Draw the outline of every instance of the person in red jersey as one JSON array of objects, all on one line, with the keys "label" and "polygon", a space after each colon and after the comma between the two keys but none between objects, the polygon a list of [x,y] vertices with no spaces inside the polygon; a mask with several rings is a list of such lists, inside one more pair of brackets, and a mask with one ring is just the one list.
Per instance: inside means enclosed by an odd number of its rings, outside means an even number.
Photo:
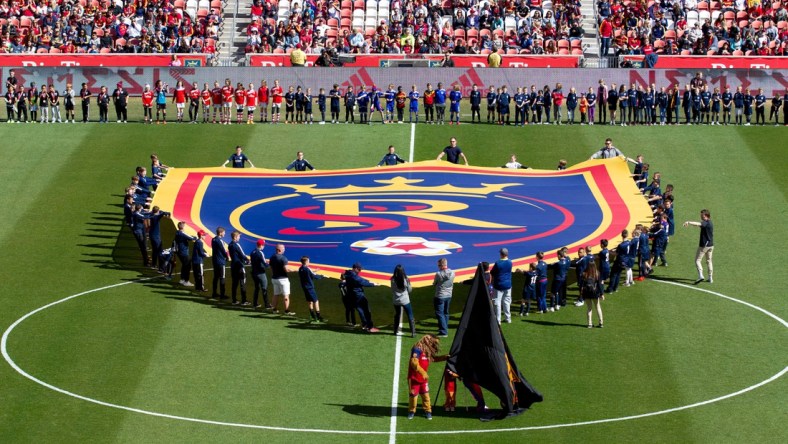
[{"label": "person in red jersey", "polygon": [[272,123],[275,124],[279,123],[281,106],[283,100],[284,94],[283,88],[279,84],[279,80],[275,80],[274,85],[271,89],[270,94],[272,98],[272,108],[271,112],[272,116]]},{"label": "person in red jersey", "polygon": [[254,87],[254,83],[249,83],[248,89],[246,91],[247,122],[247,124],[254,124],[254,115],[256,108],[258,100],[258,92]]},{"label": "person in red jersey", "polygon": [[172,102],[176,104],[177,122],[182,123],[187,94],[186,88],[184,86],[181,80],[177,81],[176,86],[173,91]]},{"label": "person in red jersey", "polygon": [[423,337],[412,347],[407,376],[409,387],[409,396],[408,419],[412,419],[415,415],[417,404],[417,398],[421,396],[423,409],[428,420],[432,419],[432,412],[428,381],[429,377],[428,373],[428,369],[431,362],[447,361],[448,355],[437,356],[440,346],[440,340],[436,335],[428,334]]},{"label": "person in red jersey", "polygon": [[238,82],[234,94],[236,106],[236,123],[241,124],[243,118],[244,110],[246,99],[246,91],[242,83]]},{"label": "person in red jersey", "polygon": [[226,125],[230,124],[231,114],[231,108],[234,96],[234,90],[231,83],[230,79],[226,79],[223,87],[222,88],[222,114],[221,119],[222,123]]},{"label": "person in red jersey", "polygon": [[210,119],[210,111],[212,94],[208,83],[206,82],[203,89],[200,94],[202,103],[203,113],[203,123],[208,123]]},{"label": "person in red jersey", "polygon": [[154,95],[153,91],[151,91],[150,85],[146,84],[143,91],[142,96],[142,102],[144,118],[144,123],[152,124],[152,109],[153,105]]},{"label": "person in red jersey", "polygon": [[219,118],[221,121],[221,112],[223,99],[222,90],[220,86],[218,81],[214,81],[214,87],[211,91],[212,97],[213,119],[213,124],[217,123],[217,113],[219,113]]},{"label": "person in red jersey", "polygon": [[263,80],[261,85],[257,92],[258,103],[260,110],[260,122],[263,123],[263,122],[268,123],[268,109],[269,95],[270,91],[265,80]]},{"label": "person in red jersey", "polygon": [[201,93],[199,88],[197,82],[194,82],[189,92],[189,119],[191,123],[197,123],[197,119],[199,114],[200,103]]}]

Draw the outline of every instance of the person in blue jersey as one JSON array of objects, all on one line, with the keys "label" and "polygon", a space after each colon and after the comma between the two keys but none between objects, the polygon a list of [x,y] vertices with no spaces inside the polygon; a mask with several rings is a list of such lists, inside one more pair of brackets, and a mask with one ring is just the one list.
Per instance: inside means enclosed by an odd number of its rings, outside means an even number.
[{"label": "person in blue jersey", "polygon": [[377,165],[379,167],[384,165],[389,166],[397,165],[399,163],[406,163],[406,160],[402,159],[399,155],[396,154],[394,145],[390,145],[388,148],[388,152],[381,160]]},{"label": "person in blue jersey", "polygon": [[641,281],[645,280],[652,272],[651,261],[651,254],[649,242],[649,232],[644,226],[640,225],[637,228],[640,233],[639,236],[639,274],[636,280]]},{"label": "person in blue jersey", "polygon": [[486,95],[487,107],[487,123],[495,123],[495,114],[497,106],[497,102],[498,94],[497,94],[494,86],[490,84],[488,91]]},{"label": "person in blue jersey", "polygon": [[[594,93],[593,87],[589,87],[587,92],[585,96],[588,104],[588,125],[594,125],[595,119],[595,113],[598,101],[597,94]],[[604,103],[600,103],[600,109],[604,108]]]},{"label": "person in blue jersey", "polygon": [[462,94],[459,85],[455,85],[453,90],[449,93],[450,111],[450,120],[449,125],[453,124],[460,125],[460,106],[462,98]]},{"label": "person in blue jersey", "polygon": [[754,97],[756,117],[755,120],[755,125],[760,124],[762,127],[765,123],[765,108],[767,100],[762,88],[759,88],[757,93]]},{"label": "person in blue jersey", "polygon": [[729,125],[731,122],[732,109],[733,101],[733,95],[730,90],[730,86],[726,85],[725,90],[721,95],[722,109],[722,121],[723,125]]},{"label": "person in blue jersey", "polygon": [[369,94],[366,90],[363,84],[358,91],[357,97],[357,101],[360,119],[360,124],[368,123],[368,116],[370,100]]},{"label": "person in blue jersey", "polygon": [[[249,265],[250,261],[243,249],[240,243],[240,232],[236,230],[231,233],[231,242],[228,247],[231,262],[232,300],[233,305],[249,306],[253,305],[247,300],[246,283],[246,273],[245,266]],[[239,287],[241,297],[240,301],[236,298]]]},{"label": "person in blue jersey", "polygon": [[317,99],[318,109],[321,115],[321,119],[319,124],[325,124],[326,120],[326,103],[327,97],[325,91],[323,87],[319,88]]},{"label": "person in blue jersey", "polygon": [[683,225],[685,228],[691,225],[700,227],[700,234],[699,245],[696,254],[695,263],[698,274],[698,278],[695,283],[698,284],[704,280],[702,261],[704,257],[706,258],[709,284],[713,282],[713,261],[712,263],[714,245],[713,232],[713,224],[711,220],[710,211],[704,208],[700,213],[701,221],[685,221]]},{"label": "person in blue jersey", "polygon": [[325,322],[321,315],[318,295],[314,285],[315,280],[323,279],[324,276],[314,273],[310,267],[310,261],[308,256],[301,256],[301,265],[299,268],[298,273],[301,287],[304,293],[305,299],[308,305],[310,317],[310,322]]},{"label": "person in blue jersey", "polygon": [[286,109],[285,114],[285,124],[295,123],[295,110],[296,94],[293,86],[289,86],[288,91],[284,94],[285,106]]},{"label": "person in blue jersey", "polygon": [[783,105],[783,101],[781,97],[777,91],[771,101],[770,115],[769,119],[773,121],[775,126],[779,126],[779,113],[780,109]]},{"label": "person in blue jersey", "polygon": [[198,230],[196,239],[192,248],[192,253],[190,262],[192,266],[195,280],[195,290],[201,292],[207,292],[204,283],[204,261],[206,257],[208,257],[207,253],[204,247],[203,237],[205,236],[206,232],[202,230]]},{"label": "person in blue jersey", "polygon": [[530,315],[531,301],[536,301],[536,285],[537,275],[535,265],[534,263],[530,263],[527,270],[517,270],[517,272],[521,272],[525,275],[521,304],[519,312],[519,317]]},{"label": "person in blue jersey", "polygon": [[692,112],[691,123],[695,125],[699,125],[703,122],[701,120],[702,116],[701,114],[702,106],[702,101],[701,92],[699,88],[696,87],[691,89],[691,104]]},{"label": "person in blue jersey", "polygon": [[151,267],[151,262],[147,251],[146,236],[149,224],[150,214],[144,210],[143,205],[135,204],[133,213],[132,214],[132,226],[131,224],[132,231],[139,248],[142,258],[144,267]]},{"label": "person in blue jersey", "polygon": [[701,116],[700,123],[708,125],[710,124],[711,112],[711,93],[708,89],[708,86],[704,86],[700,91],[701,107]]},{"label": "person in blue jersey", "polygon": [[498,123],[501,125],[510,125],[510,108],[511,96],[509,93],[506,85],[501,86],[501,91],[498,96]]},{"label": "person in blue jersey", "polygon": [[380,330],[374,326],[368,300],[367,299],[364,290],[365,287],[375,287],[379,285],[371,282],[359,275],[363,269],[362,265],[356,261],[351,268],[343,273],[343,280],[346,286],[348,297],[354,300],[355,307],[359,315],[363,330],[369,333],[378,333]]},{"label": "person in blue jersey", "polygon": [[610,260],[610,253],[608,247],[609,241],[606,239],[600,239],[600,251],[597,255],[599,266],[600,279],[602,283],[602,291],[606,290],[604,287],[604,283],[610,276],[611,271]]},{"label": "person in blue jersey", "polygon": [[536,253],[537,262],[535,267],[536,273],[536,293],[538,313],[542,314],[547,312],[547,305],[546,301],[548,280],[548,265],[543,261],[544,253],[540,251]]},{"label": "person in blue jersey", "polygon": [[196,240],[197,238],[189,235],[184,232],[185,222],[178,222],[177,229],[174,239],[174,244],[175,252],[181,264],[180,280],[179,283],[184,286],[194,286],[189,282],[189,278],[191,271],[191,262],[189,254],[189,243]]},{"label": "person in blue jersey", "polygon": [[162,265],[159,261],[163,250],[163,244],[161,236],[161,231],[160,227],[161,219],[166,217],[170,217],[171,213],[160,210],[159,206],[154,206],[152,209],[149,220],[149,228],[148,235],[150,242],[152,251],[151,266],[162,272],[164,271]]},{"label": "person in blue jersey", "polygon": [[471,123],[481,122],[480,112],[481,100],[481,93],[478,89],[478,85],[474,83],[472,86],[472,89],[469,96],[469,100],[471,107],[471,112],[472,116]]},{"label": "person in blue jersey", "polygon": [[441,160],[445,155],[450,163],[458,164],[461,157],[467,167],[468,161],[466,157],[461,148],[457,144],[457,140],[453,136],[450,140],[450,145],[445,147],[441,153],[437,156],[437,160]]},{"label": "person in blue jersey", "polygon": [[693,104],[693,92],[689,85],[685,85],[685,88],[682,94],[681,101],[685,119],[685,125],[691,125],[691,115]]},{"label": "person in blue jersey", "polygon": [[630,243],[629,239],[629,231],[625,229],[621,233],[622,242],[615,249],[616,256],[611,270],[609,285],[606,291],[608,293],[615,293],[617,290],[619,285],[621,272],[625,269]]},{"label": "person in blue jersey", "polygon": [[158,183],[155,178],[147,176],[147,169],[139,165],[136,169],[136,176],[138,180],[137,186],[147,191],[154,191],[157,187]]},{"label": "person in blue jersey", "polygon": [[344,95],[345,117],[345,124],[355,124],[355,116],[356,96],[353,85],[348,87]]},{"label": "person in blue jersey", "polygon": [[636,227],[632,234],[624,265],[625,269],[625,281],[624,285],[628,287],[634,284],[634,278],[633,271],[634,265],[638,262],[640,235],[640,230]]},{"label": "person in blue jersey", "polygon": [[575,87],[572,87],[566,97],[567,115],[567,123],[572,126],[575,122],[575,114],[578,104],[578,98]]},{"label": "person in blue jersey", "polygon": [[626,87],[622,84],[619,89],[618,93],[620,113],[619,122],[621,126],[627,126],[627,115],[629,104],[629,96]]},{"label": "person in blue jersey", "polygon": [[308,160],[305,159],[302,151],[298,151],[296,159],[287,166],[285,170],[289,171],[293,169],[296,171],[301,172],[308,170],[313,170],[315,169]]},{"label": "person in blue jersey", "polygon": [[743,98],[744,106],[744,116],[746,120],[745,126],[751,126],[751,119],[753,111],[753,106],[754,98],[751,93],[749,88],[746,88],[744,94]]},{"label": "person in blue jersey", "polygon": [[331,123],[336,124],[339,122],[340,114],[340,103],[341,95],[339,89],[338,90],[339,84],[334,84],[328,95],[330,104]]},{"label": "person in blue jersey", "polygon": [[[268,296],[268,280],[266,272],[268,267],[263,251],[265,244],[265,239],[259,239],[256,243],[256,248],[251,252],[249,257],[250,261],[252,278],[254,283],[253,304],[255,309],[265,308],[267,311],[272,309],[269,303]],[[258,304],[260,295],[262,295],[263,305]]]},{"label": "person in blue jersey", "polygon": [[523,126],[525,121],[525,115],[527,115],[527,110],[525,109],[527,98],[523,91],[522,87],[517,87],[514,97],[515,111],[515,115],[514,122],[515,126]]},{"label": "person in blue jersey", "polygon": [[301,99],[301,101],[303,108],[303,124],[313,124],[314,120],[313,115],[313,96],[311,88],[307,88]]},{"label": "person in blue jersey", "polygon": [[720,114],[721,96],[719,88],[715,87],[712,93],[711,98],[711,125],[720,125]]},{"label": "person in blue jersey", "polygon": [[743,121],[744,96],[742,86],[738,86],[736,91],[733,95],[733,101],[735,112],[735,121],[736,125],[742,125]]},{"label": "person in blue jersey", "polygon": [[303,102],[304,94],[302,87],[299,85],[296,89],[295,96],[294,94],[295,115],[294,122],[299,124],[304,122],[304,106]]},{"label": "person in blue jersey", "polygon": [[607,99],[608,109],[610,113],[610,118],[609,125],[616,125],[616,117],[618,106],[618,102],[619,100],[618,95],[618,91],[616,88],[616,84],[612,82],[610,90],[609,89]]},{"label": "person in blue jersey", "polygon": [[243,147],[239,145],[235,147],[235,152],[223,163],[222,167],[224,167],[229,163],[231,163],[233,168],[244,168],[246,163],[249,163],[250,167],[254,168],[254,166],[250,159],[243,153]]},{"label": "person in blue jersey", "polygon": [[665,213],[661,213],[651,230],[649,237],[652,241],[652,250],[653,250],[651,266],[652,268],[655,266],[658,259],[662,261],[662,266],[667,266],[667,262],[665,259],[664,253],[668,243],[668,234],[669,228],[668,217]]},{"label": "person in blue jersey", "polygon": [[655,117],[656,96],[656,92],[649,86],[645,92],[643,98],[644,117],[646,125],[652,125]]},{"label": "person in blue jersey", "polygon": [[389,84],[388,89],[385,91],[384,96],[386,104],[386,119],[388,123],[394,123],[394,115],[395,101],[397,92],[394,88],[394,84]]},{"label": "person in blue jersey", "polygon": [[548,85],[545,85],[542,91],[542,111],[544,112],[545,118],[544,124],[549,126],[551,117],[550,112],[552,108],[553,104],[553,94]]},{"label": "person in blue jersey", "polygon": [[219,226],[216,230],[216,234],[211,241],[213,274],[212,285],[212,292],[211,299],[225,300],[229,298],[226,295],[226,265],[230,258],[227,246],[223,239],[225,234],[225,228]]},{"label": "person in blue jersey", "polygon": [[[540,125],[544,123],[542,116],[545,102],[545,96],[539,91],[530,93],[534,99],[534,105],[531,106],[534,111],[534,117],[533,119],[535,123]],[[549,115],[547,119],[549,122]]]},{"label": "person in blue jersey", "polygon": [[583,306],[583,296],[582,292],[583,282],[583,275],[588,266],[589,262],[593,260],[590,247],[580,247],[577,252],[578,254],[577,259],[571,261],[571,266],[575,268],[577,286],[578,288],[578,298],[574,305],[579,306]]},{"label": "person in blue jersey", "polygon": [[554,271],[551,291],[552,297],[551,304],[548,310],[552,312],[560,310],[561,307],[566,305],[566,284],[567,274],[571,266],[571,261],[567,256],[567,249],[562,247],[557,253],[558,261],[553,264],[553,271]]},{"label": "person in blue jersey", "polygon": [[661,87],[659,92],[655,96],[655,105],[659,110],[659,124],[662,126],[666,125],[667,121],[666,120],[668,104],[669,97],[665,87]]},{"label": "person in blue jersey", "polygon": [[494,263],[491,271],[492,283],[494,291],[493,302],[496,318],[499,324],[502,322],[511,323],[511,315],[510,310],[512,298],[511,294],[512,290],[512,261],[508,258],[508,248],[501,248],[499,252],[500,259]]},{"label": "person in blue jersey", "polygon": [[437,124],[443,125],[445,122],[445,111],[446,107],[447,93],[443,86],[441,82],[439,82],[435,91],[435,96],[434,101],[436,113],[436,118]]},{"label": "person in blue jersey", "polygon": [[420,94],[417,90],[416,85],[412,85],[411,91],[408,93],[409,105],[409,122],[412,123],[414,122],[414,115],[415,117],[415,123],[418,123],[419,119],[419,102]]},{"label": "person in blue jersey", "polygon": [[628,103],[627,102],[628,110],[628,116],[627,121],[629,125],[633,125],[638,123],[637,111],[639,104],[638,100],[639,96],[638,88],[633,82],[630,87],[627,91]]},{"label": "person in blue jersey", "polygon": [[370,97],[370,114],[369,125],[371,125],[375,112],[379,113],[381,124],[385,124],[386,122],[384,117],[383,108],[381,101],[383,97],[383,92],[378,90],[375,86],[372,86],[372,89],[369,95]]},{"label": "person in blue jersey", "polygon": [[[529,108],[530,118],[527,117],[527,121],[528,121],[532,124],[541,124],[540,119],[537,119],[537,99],[538,93],[537,93],[535,85],[531,84],[530,90],[526,90],[527,102],[528,110]],[[538,113],[540,118],[541,114],[541,108]]]}]

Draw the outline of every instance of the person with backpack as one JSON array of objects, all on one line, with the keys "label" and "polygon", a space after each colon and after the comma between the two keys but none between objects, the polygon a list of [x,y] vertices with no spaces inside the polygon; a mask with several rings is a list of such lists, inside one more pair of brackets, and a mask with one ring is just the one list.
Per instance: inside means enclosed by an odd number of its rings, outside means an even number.
[{"label": "person with backpack", "polygon": [[601,303],[604,299],[602,283],[595,261],[589,261],[586,269],[583,275],[583,284],[581,294],[586,305],[587,311],[587,328],[593,328],[593,312],[595,307],[599,321],[598,328],[603,328],[603,315]]}]

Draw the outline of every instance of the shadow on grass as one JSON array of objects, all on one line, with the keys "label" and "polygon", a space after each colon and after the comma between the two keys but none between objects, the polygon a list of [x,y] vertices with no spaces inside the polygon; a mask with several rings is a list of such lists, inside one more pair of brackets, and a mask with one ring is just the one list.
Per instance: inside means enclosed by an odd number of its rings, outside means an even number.
[{"label": "shadow on grass", "polygon": [[677,283],[691,284],[695,285],[696,284],[696,280],[695,279],[687,278],[667,277],[663,277],[651,276],[650,279],[658,281],[674,282]]},{"label": "shadow on grass", "polygon": [[583,324],[565,323],[549,321],[545,320],[523,319],[522,322],[546,326],[551,326],[572,327],[576,327],[587,328],[587,325]]},{"label": "shadow on grass", "polygon": [[[351,404],[353,405],[339,404],[324,404],[329,406],[340,407],[346,413],[358,416],[374,418],[391,417],[392,410],[392,406]],[[457,407],[454,412],[445,412],[442,406],[433,407],[432,413],[434,417],[439,418],[477,419],[481,416],[476,412],[474,407]],[[408,405],[400,402],[397,406],[397,418],[407,418],[408,410]],[[424,419],[424,412],[419,404],[416,418]]]}]

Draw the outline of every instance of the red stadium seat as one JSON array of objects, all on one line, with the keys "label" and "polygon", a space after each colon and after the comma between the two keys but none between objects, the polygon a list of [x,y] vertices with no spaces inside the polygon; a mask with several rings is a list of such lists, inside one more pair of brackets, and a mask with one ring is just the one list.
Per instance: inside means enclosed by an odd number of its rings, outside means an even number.
[{"label": "red stadium seat", "polygon": [[568,49],[562,48],[558,50],[558,54],[561,55],[569,55],[570,53]]},{"label": "red stadium seat", "polygon": [[[37,53],[47,53],[48,51],[48,50],[44,48],[41,48],[37,50]],[[107,48],[103,48],[102,51],[102,53],[104,49],[108,50],[105,52],[109,52],[111,51]]]},{"label": "red stadium seat", "polygon": [[783,30],[788,29],[788,21],[781,21],[777,23],[777,26],[779,30]]},{"label": "red stadium seat", "polygon": [[273,50],[274,55],[275,54],[284,54],[285,52],[282,48],[278,48],[278,47]]},{"label": "red stadium seat", "polygon": [[739,28],[744,28],[748,26],[749,25],[749,21],[747,20],[739,20],[738,24]]},{"label": "red stadium seat", "polygon": [[468,39],[473,38],[477,38],[479,37],[479,33],[478,29],[472,28],[470,29],[468,29],[466,34]]},{"label": "red stadium seat", "polygon": [[212,9],[216,9],[220,12],[222,11],[223,7],[221,0],[212,0],[210,4],[210,5]]},{"label": "red stadium seat", "polygon": [[740,21],[741,20],[745,20],[749,19],[749,15],[748,14],[746,11],[738,11],[736,15],[736,19]]},{"label": "red stadium seat", "polygon": [[751,23],[753,29],[755,30],[759,30],[763,27],[763,23],[759,20],[756,20]]},{"label": "red stadium seat", "polygon": [[734,56],[742,56],[745,54],[740,50],[736,50],[731,54]]},{"label": "red stadium seat", "polygon": [[371,28],[366,28],[364,33],[365,37],[365,38],[369,38],[373,37],[376,33],[376,28],[370,27]]},{"label": "red stadium seat", "polygon": [[[178,9],[182,9],[182,10],[186,8],[186,2],[183,0],[175,0],[174,5],[175,8]],[[84,3],[84,0],[80,0],[80,3]]]},{"label": "red stadium seat", "polygon": [[571,40],[570,43],[571,48],[582,48],[582,40],[578,39],[574,39],[576,40]]},{"label": "red stadium seat", "polygon": [[[99,52],[102,54],[107,54],[111,53],[111,49],[109,48],[101,48]],[[42,49],[37,52],[46,52],[46,50]]]},{"label": "red stadium seat", "polygon": [[62,51],[58,48],[52,47],[51,49],[50,47],[49,53],[62,53]]},{"label": "red stadium seat", "polygon": [[489,38],[491,35],[491,31],[488,29],[482,29],[479,34],[482,37],[486,36]]},{"label": "red stadium seat", "polygon": [[454,37],[457,38],[463,38],[463,40],[466,36],[466,33],[464,29],[457,29],[455,30],[454,31]]},{"label": "red stadium seat", "polygon": [[697,10],[700,11],[708,11],[709,9],[709,3],[704,1],[697,3]]},{"label": "red stadium seat", "polygon": [[127,42],[126,41],[126,40],[122,38],[119,38],[115,41],[116,45],[125,46]]},{"label": "red stadium seat", "polygon": [[32,25],[32,19],[29,17],[23,16],[20,21],[20,26],[23,28],[30,28]]},{"label": "red stadium seat", "polygon": [[654,48],[659,49],[664,48],[666,44],[667,43],[663,40],[656,40],[654,43]]},{"label": "red stadium seat", "polygon": [[560,39],[557,43],[557,47],[560,49],[568,49],[570,48],[570,44],[568,40],[564,39]]},{"label": "red stadium seat", "polygon": [[692,55],[692,54],[690,50],[682,50],[681,53],[682,56],[687,56]]},{"label": "red stadium seat", "polygon": [[710,4],[710,10],[713,11],[721,10],[722,6],[721,2],[717,1],[711,1]]},{"label": "red stadium seat", "polygon": [[342,0],[341,5],[341,9],[352,9],[353,5],[353,2],[349,0]]},{"label": "red stadium seat", "polygon": [[340,27],[343,29],[350,29],[351,27],[352,21],[348,18],[342,18],[340,22]]},{"label": "red stadium seat", "polygon": [[482,49],[480,52],[481,55],[487,55],[491,54],[491,51],[488,49]]},{"label": "red stadium seat", "polygon": [[352,10],[348,8],[348,9],[343,8],[343,9],[340,10],[340,18],[343,19],[348,18],[348,19],[352,17]]},{"label": "red stadium seat", "polygon": [[707,55],[709,56],[716,55],[716,50],[711,49],[707,51]]},{"label": "red stadium seat", "polygon": [[332,38],[336,39],[338,35],[338,30],[336,29],[330,29],[326,30],[326,37],[330,39],[331,38]]},{"label": "red stadium seat", "polygon": [[357,9],[364,10],[366,9],[366,5],[364,0],[355,0],[355,1],[353,4],[353,9],[355,10]]},{"label": "red stadium seat", "polygon": [[574,55],[583,55],[583,50],[578,48],[574,48],[571,50],[571,54]]},{"label": "red stadium seat", "polygon": [[753,51],[751,50],[747,50],[749,51],[746,51],[744,55],[747,56],[751,56],[753,53]]},{"label": "red stadium seat", "polygon": [[201,19],[202,19],[206,18],[209,14],[209,13],[208,9],[202,8],[204,9],[199,9],[197,12],[197,17]]},{"label": "red stadium seat", "polygon": [[335,29],[339,27],[339,21],[336,19],[330,18],[332,19],[328,19],[327,23],[327,27],[328,26]]}]

